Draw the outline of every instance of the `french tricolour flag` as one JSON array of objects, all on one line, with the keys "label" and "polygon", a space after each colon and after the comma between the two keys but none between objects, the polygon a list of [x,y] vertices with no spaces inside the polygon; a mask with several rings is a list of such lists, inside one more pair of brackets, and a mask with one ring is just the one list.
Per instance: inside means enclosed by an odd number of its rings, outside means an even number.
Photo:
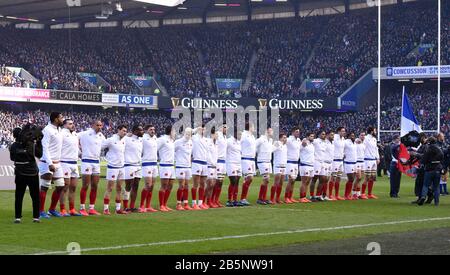
[{"label": "french tricolour flag", "polygon": [[408,134],[408,133],[412,131],[416,131],[420,133],[423,132],[413,112],[413,110],[405,90],[405,87],[403,87],[402,107],[401,124],[401,137],[402,137]]}]

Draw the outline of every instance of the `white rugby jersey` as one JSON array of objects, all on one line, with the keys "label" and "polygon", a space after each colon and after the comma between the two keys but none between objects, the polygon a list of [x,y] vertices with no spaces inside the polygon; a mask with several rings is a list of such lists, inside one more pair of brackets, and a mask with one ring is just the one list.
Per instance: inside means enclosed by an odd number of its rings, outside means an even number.
[{"label": "white rugby jersey", "polygon": [[71,132],[71,131],[67,129],[63,129],[62,132],[63,139],[61,155],[61,160],[64,161],[78,161],[79,153],[79,140],[78,135],[75,131]]},{"label": "white rugby jersey", "polygon": [[322,162],[325,160],[326,156],[325,157],[327,147],[326,140],[323,140],[319,138],[318,138],[313,141],[314,150],[314,156],[315,162]]},{"label": "white rugby jersey", "polygon": [[260,162],[270,162],[272,158],[273,146],[273,140],[265,135],[264,135],[259,138],[256,141],[257,161]]},{"label": "white rugby jersey", "polygon": [[287,154],[288,161],[291,161],[298,162],[300,158],[300,149],[301,143],[300,139],[293,137],[295,136],[290,136],[288,139],[286,144],[287,148]]},{"label": "white rugby jersey", "polygon": [[218,159],[221,160],[226,160],[227,148],[227,140],[226,136],[223,135],[223,132],[218,132],[218,137],[216,141],[216,142],[218,149]]},{"label": "white rugby jersey", "polygon": [[121,139],[117,134],[116,134],[111,137],[105,140],[102,145],[102,149],[108,149],[108,151],[106,155],[106,159],[109,167],[110,166],[116,168],[121,168],[124,166],[125,162],[125,147],[126,149],[125,141],[125,137]]},{"label": "white rugby jersey", "polygon": [[143,154],[142,161],[145,162],[157,162],[157,156],[158,152],[157,145],[157,140],[156,136],[151,137],[149,134],[144,134],[143,139],[143,151],[142,156]]},{"label": "white rugby jersey", "polygon": [[81,146],[82,154],[82,159],[96,160],[100,160],[101,150],[102,144],[104,140],[107,140],[101,132],[97,133],[96,133],[92,128],[88,130],[79,134],[80,146]]},{"label": "white rugby jersey", "polygon": [[207,162],[208,156],[208,147],[207,138],[198,134],[196,134],[192,137],[193,149],[192,147],[192,152],[193,160]]},{"label": "white rugby jersey", "polygon": [[254,135],[247,131],[244,131],[242,135],[241,142],[242,158],[253,158],[253,160],[256,156],[256,140]]},{"label": "white rugby jersey", "polygon": [[345,142],[344,151],[344,158],[345,162],[356,163],[357,161],[357,150],[356,143],[354,143],[351,139],[347,139]]},{"label": "white rugby jersey", "polygon": [[379,160],[379,153],[377,143],[377,139],[373,136],[369,134],[370,135],[367,135],[364,141],[365,151],[365,152],[364,156],[365,160]]},{"label": "white rugby jersey", "polygon": [[274,150],[273,155],[274,153],[274,166],[277,167],[286,167],[287,163],[287,145],[285,144],[283,144],[279,141],[277,141],[274,146]]},{"label": "white rugby jersey", "polygon": [[301,164],[314,165],[315,157],[315,148],[313,144],[309,141],[308,140],[306,146],[301,145],[300,152],[300,162]]},{"label": "white rugby jersey", "polygon": [[362,142],[361,144],[356,144],[357,154],[357,161],[361,162],[364,161],[365,153],[365,146]]},{"label": "white rugby jersey", "polygon": [[175,159],[176,167],[185,168],[191,168],[191,157],[193,145],[192,140],[188,140],[184,137],[181,138],[175,141],[174,145],[175,149]]},{"label": "white rugby jersey", "polygon": [[134,165],[141,165],[142,160],[143,142],[142,138],[132,135],[131,137],[127,136],[126,138],[125,136],[125,164]]},{"label": "white rugby jersey", "polygon": [[60,161],[63,141],[63,137],[60,128],[55,126],[52,124],[48,124],[42,131],[43,136],[42,143],[43,155],[41,160],[45,161],[49,166],[55,161]]},{"label": "white rugby jersey", "polygon": [[228,139],[227,144],[227,155],[226,159],[227,163],[236,164],[241,164],[241,142],[233,137],[232,137]]},{"label": "white rugby jersey", "polygon": [[332,142],[330,142],[327,138],[326,143],[326,151],[325,155],[324,162],[331,163],[332,163],[334,158],[333,159],[334,153],[334,146]]},{"label": "white rugby jersey", "polygon": [[175,151],[174,142],[170,136],[166,135],[163,136],[157,139],[157,145],[158,153],[160,161],[160,164],[169,164],[174,165]]},{"label": "white rugby jersey", "polygon": [[334,160],[343,160],[344,156],[345,138],[341,138],[339,134],[335,134],[334,141],[333,140],[334,150],[334,154],[333,156]]},{"label": "white rugby jersey", "polygon": [[208,149],[208,153],[209,151],[208,158],[208,166],[215,167],[217,166],[218,160],[218,147],[217,140],[215,144],[213,140],[214,139],[209,138],[207,139]]}]

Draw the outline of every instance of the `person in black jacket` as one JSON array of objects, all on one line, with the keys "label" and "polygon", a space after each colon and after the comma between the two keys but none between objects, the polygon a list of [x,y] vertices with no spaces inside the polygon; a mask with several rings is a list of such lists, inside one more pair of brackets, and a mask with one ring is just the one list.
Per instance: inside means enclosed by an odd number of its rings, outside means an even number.
[{"label": "person in black jacket", "polygon": [[400,151],[400,146],[401,142],[400,140],[400,136],[396,135],[398,136],[395,136],[392,142],[388,147],[391,148],[385,152],[389,152],[389,157],[391,161],[389,165],[390,177],[390,197],[393,198],[399,198],[400,187],[401,181],[401,177],[402,175],[398,168],[399,155]]},{"label": "person in black jacket", "polygon": [[416,195],[418,199],[412,202],[413,204],[417,204],[420,200],[423,187],[424,183],[424,179],[425,173],[424,166],[421,160],[426,150],[428,137],[423,133],[421,133],[420,136],[420,146],[416,152],[411,152],[411,156],[412,156],[419,160],[419,166],[417,170],[417,176],[415,182],[415,195]]},{"label": "person in black jacket", "polygon": [[435,206],[439,205],[440,190],[439,187],[440,183],[441,175],[443,168],[442,162],[444,158],[444,154],[438,145],[435,137],[430,137],[428,141],[429,144],[426,149],[421,161],[424,166],[425,172],[424,185],[422,191],[421,197],[418,203],[419,205],[423,205],[425,203],[426,197],[431,186],[434,194]]},{"label": "person in black jacket", "polygon": [[42,157],[42,149],[38,140],[38,134],[39,130],[34,126],[30,125],[26,125],[23,129],[19,128],[14,128],[13,134],[15,141],[10,148],[10,159],[14,162],[15,168],[15,182],[16,186],[15,195],[15,223],[21,223],[23,201],[27,186],[29,189],[33,207],[33,222],[39,223],[39,206],[40,202],[39,197],[39,173],[35,157],[39,158]]}]

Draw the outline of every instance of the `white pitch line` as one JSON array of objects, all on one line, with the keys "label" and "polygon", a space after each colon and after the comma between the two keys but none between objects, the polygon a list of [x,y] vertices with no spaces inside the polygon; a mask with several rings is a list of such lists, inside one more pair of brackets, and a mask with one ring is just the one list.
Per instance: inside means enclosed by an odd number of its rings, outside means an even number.
[{"label": "white pitch line", "polygon": [[[215,237],[200,239],[170,241],[141,244],[137,244],[107,247],[91,248],[81,249],[79,253],[86,252],[99,251],[116,250],[134,248],[158,246],[205,242],[226,240],[231,239],[240,239],[256,237],[261,237],[278,235],[299,234],[304,233],[319,232],[343,230],[361,228],[375,227],[379,226],[418,223],[450,220],[450,217],[444,217],[440,218],[435,218],[411,220],[387,222],[383,223],[378,223],[355,225],[340,226],[336,227],[320,228],[302,229],[296,230],[275,232],[259,233],[242,235]],[[68,251],[50,251],[52,252],[47,252],[32,254],[33,255],[45,255],[64,254],[68,254]]]}]

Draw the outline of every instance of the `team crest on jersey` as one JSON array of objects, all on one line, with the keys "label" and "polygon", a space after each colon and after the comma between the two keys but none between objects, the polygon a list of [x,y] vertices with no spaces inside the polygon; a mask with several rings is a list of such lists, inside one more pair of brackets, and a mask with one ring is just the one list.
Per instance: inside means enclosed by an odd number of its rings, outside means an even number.
[{"label": "team crest on jersey", "polygon": [[68,176],[68,172],[66,172],[65,175]]},{"label": "team crest on jersey", "polygon": [[200,173],[199,169],[198,171],[197,169],[197,173]]},{"label": "team crest on jersey", "polygon": [[112,175],[113,180],[115,177],[115,175]]},{"label": "team crest on jersey", "polygon": [[183,176],[185,174],[182,172],[179,174]]},{"label": "team crest on jersey", "polygon": [[168,173],[165,173],[166,178],[168,175]]},{"label": "team crest on jersey", "polygon": [[85,171],[85,172],[89,172],[89,168],[88,167]]}]

